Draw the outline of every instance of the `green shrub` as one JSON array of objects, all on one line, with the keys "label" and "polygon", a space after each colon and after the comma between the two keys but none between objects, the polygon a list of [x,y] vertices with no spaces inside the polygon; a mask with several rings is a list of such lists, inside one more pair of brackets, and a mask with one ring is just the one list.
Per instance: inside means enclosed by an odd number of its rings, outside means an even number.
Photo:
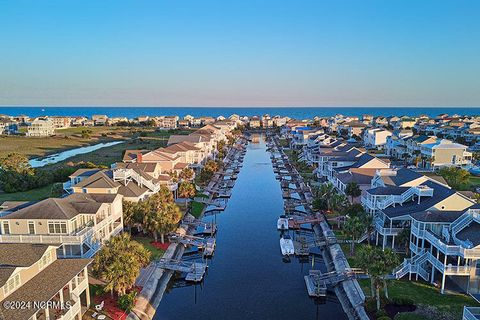
[{"label": "green shrub", "polygon": [[392,319],[388,316],[380,316],[382,317],[377,317],[377,320],[390,320]]},{"label": "green shrub", "polygon": [[401,306],[415,305],[415,304],[414,300],[406,297],[395,297],[391,299],[390,300],[391,303],[396,305]]},{"label": "green shrub", "polygon": [[129,312],[133,308],[137,292],[135,291],[130,292],[130,293],[120,296],[118,300],[118,305],[121,309],[126,311]]}]

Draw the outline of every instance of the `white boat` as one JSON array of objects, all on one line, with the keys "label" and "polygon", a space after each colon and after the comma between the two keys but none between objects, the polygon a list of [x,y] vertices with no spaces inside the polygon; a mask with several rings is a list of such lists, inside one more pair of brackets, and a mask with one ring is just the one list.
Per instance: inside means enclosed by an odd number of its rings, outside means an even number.
[{"label": "white boat", "polygon": [[277,222],[277,229],[280,230],[288,230],[288,218],[282,216],[282,217],[279,218]]},{"label": "white boat", "polygon": [[292,240],[289,235],[284,235],[280,240],[280,246],[282,254],[283,255],[293,255],[294,253],[294,245]]}]

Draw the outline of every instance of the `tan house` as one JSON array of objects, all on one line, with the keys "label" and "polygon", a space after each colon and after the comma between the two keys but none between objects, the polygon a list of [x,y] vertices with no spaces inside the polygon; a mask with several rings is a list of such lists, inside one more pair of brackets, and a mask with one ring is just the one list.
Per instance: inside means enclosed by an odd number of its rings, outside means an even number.
[{"label": "tan house", "polygon": [[57,254],[62,257],[73,257],[88,258],[93,256],[99,249],[104,242],[123,230],[123,221],[122,196],[115,194],[90,194],[80,193],[61,198],[49,198],[33,204],[15,205],[6,209],[7,215],[0,214],[0,243],[27,243],[60,244]]},{"label": "tan house", "polygon": [[[91,263],[91,259],[57,259],[56,253],[58,246],[53,244],[4,243],[0,245],[0,318],[6,320],[16,320],[23,319],[36,320],[44,319],[81,320],[83,315],[90,306],[90,299],[87,266]],[[25,305],[15,308],[6,306],[14,301]]]},{"label": "tan house", "polygon": [[32,124],[28,127],[26,135],[30,137],[42,137],[53,136],[55,133],[55,128],[54,124],[52,120],[47,118],[46,119],[38,118],[31,123]]}]

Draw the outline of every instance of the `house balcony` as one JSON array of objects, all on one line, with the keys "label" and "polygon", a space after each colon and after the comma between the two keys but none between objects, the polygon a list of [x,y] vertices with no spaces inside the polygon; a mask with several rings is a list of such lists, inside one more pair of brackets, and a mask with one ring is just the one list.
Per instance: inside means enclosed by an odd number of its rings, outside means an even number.
[{"label": "house balcony", "polygon": [[392,227],[385,227],[382,221],[380,220],[376,220],[375,223],[375,228],[377,232],[383,236],[395,236],[399,234],[403,229],[404,228]]},{"label": "house balcony", "polygon": [[65,192],[70,193],[72,192],[72,189],[73,185],[71,181],[66,181],[68,182],[63,183],[62,187]]},{"label": "house balcony", "polygon": [[470,266],[454,266],[450,264],[446,265],[440,261],[434,256],[429,252],[427,253],[428,259],[428,260],[435,268],[441,272],[446,275],[452,275],[467,276],[470,274],[471,268]]},{"label": "house balcony", "polygon": [[93,235],[94,231],[92,227],[88,227],[79,232],[74,235],[65,235],[47,234],[43,235],[29,234],[22,234],[16,235],[12,234],[6,235],[0,235],[0,243],[31,243],[54,244],[80,244],[85,242],[89,242]]}]

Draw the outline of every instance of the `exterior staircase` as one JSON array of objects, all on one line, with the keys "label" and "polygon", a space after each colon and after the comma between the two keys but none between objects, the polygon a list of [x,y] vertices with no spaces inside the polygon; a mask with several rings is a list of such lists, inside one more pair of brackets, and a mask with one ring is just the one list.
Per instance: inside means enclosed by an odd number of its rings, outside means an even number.
[{"label": "exterior staircase", "polygon": [[428,252],[424,251],[423,253],[417,255],[410,259],[405,259],[404,261],[394,272],[396,279],[400,279],[407,274],[412,273],[416,273],[426,281],[429,279],[429,274],[421,265],[428,261]]}]

